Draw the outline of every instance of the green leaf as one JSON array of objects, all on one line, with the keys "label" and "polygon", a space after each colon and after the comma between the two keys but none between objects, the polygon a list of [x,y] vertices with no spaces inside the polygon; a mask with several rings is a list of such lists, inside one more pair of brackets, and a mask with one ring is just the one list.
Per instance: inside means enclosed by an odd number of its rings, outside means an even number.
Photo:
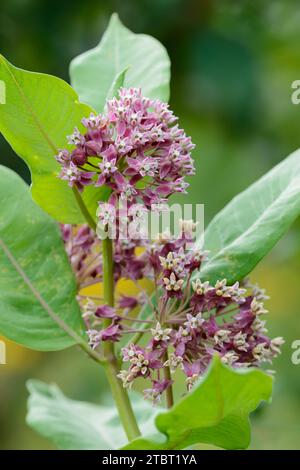
[{"label": "green leaf", "polygon": [[0,166],[0,198],[1,202],[0,221],[0,333],[12,340],[33,349],[44,350],[59,350],[84,341],[82,336],[83,328],[79,306],[76,300],[77,285],[66,254],[57,224],[32,201],[28,187],[20,177],[7,168]]},{"label": "green leaf", "polygon": [[78,56],[71,63],[70,68],[71,84],[78,93],[80,100],[94,107],[98,112],[102,112],[108,92],[116,76],[126,68],[129,67],[124,83],[124,87],[141,87],[144,95],[150,98],[158,98],[165,102],[169,100],[170,62],[168,55],[164,47],[153,37],[142,34],[134,34],[123,25],[115,13],[111,18],[109,25],[98,46],[93,49]]},{"label": "green leaf", "polygon": [[[69,399],[54,385],[47,385],[38,381],[32,380],[27,383],[30,394],[28,406],[27,424],[39,433],[53,442],[59,449],[72,450],[98,450],[115,449],[124,445],[127,441],[126,437],[117,414],[116,408],[110,403],[101,406]],[[151,406],[135,394],[133,398],[135,412],[140,424],[142,431],[146,433],[153,432],[153,416],[155,412]]]},{"label": "green leaf", "polygon": [[182,449],[197,443],[209,443],[226,448],[245,448],[249,445],[250,431],[248,416],[257,406],[261,400],[269,400],[272,389],[272,378],[261,371],[254,369],[245,371],[229,369],[216,357],[207,373],[191,392],[169,411],[165,412],[158,408],[154,408],[141,397],[136,394],[130,395],[133,406],[143,437],[137,439],[128,444],[115,408],[110,403],[100,406],[68,399],[54,385],[50,386],[36,381],[29,381],[28,386],[30,393],[28,408],[27,423],[39,433],[53,441],[56,446],[61,449],[112,449],[120,447],[133,450],[146,449]]},{"label": "green leaf", "polygon": [[201,278],[214,282],[218,279],[226,278],[230,283],[244,278],[271,249],[285,233],[300,213],[300,151],[297,150],[251,186],[232,200],[210,223],[205,233],[205,248],[210,251],[209,259],[201,271]]},{"label": "green leaf", "polygon": [[[0,105],[0,131],[15,151],[29,166],[32,178],[32,194],[35,201],[47,212],[58,221],[68,223],[81,223],[85,221],[77,203],[74,193],[66,182],[57,177],[61,167],[54,158],[60,148],[68,148],[66,136],[71,134],[75,126],[81,128],[81,119],[91,113],[92,109],[86,105],[78,102],[78,97],[74,90],[61,79],[49,75],[25,71],[11,65],[4,57],[0,56],[0,79],[6,84],[6,104]],[[90,213],[94,216],[97,206],[97,201],[103,198],[102,190],[93,186],[86,189],[83,196]]]},{"label": "green leaf", "polygon": [[194,388],[169,411],[158,414],[155,421],[158,432],[154,435],[140,437],[122,448],[135,450],[146,449],[161,449],[166,450],[173,449],[182,449],[198,443],[209,443],[227,449],[243,449],[248,447],[250,440],[250,428],[248,415],[257,407],[261,400],[269,400],[272,392],[272,378],[258,369],[246,370],[235,370],[223,365],[219,358],[215,357],[208,371]]}]

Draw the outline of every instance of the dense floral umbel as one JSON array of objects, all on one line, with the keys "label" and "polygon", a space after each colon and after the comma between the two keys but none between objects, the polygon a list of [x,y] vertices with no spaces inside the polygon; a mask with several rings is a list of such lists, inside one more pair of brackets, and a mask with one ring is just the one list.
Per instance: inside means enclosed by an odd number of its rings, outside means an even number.
[{"label": "dense floral umbel", "polygon": [[81,192],[86,185],[107,186],[112,190],[111,201],[115,202],[115,198],[125,198],[131,202],[142,201],[147,208],[154,203],[160,202],[176,192],[185,192],[188,185],[185,181],[185,176],[194,174],[194,168],[191,153],[194,147],[190,139],[176,123],[177,119],[169,109],[168,105],[158,100],[151,100],[142,96],[140,89],[131,88],[127,89],[123,88],[119,92],[119,96],[107,102],[105,113],[97,116],[93,115],[81,121],[86,131],[82,134],[77,128],[68,139],[68,143],[74,148],[70,151],[65,149],[60,151],[56,158],[62,167],[60,177],[68,181],[70,186],[76,186]]},{"label": "dense floral umbel", "polygon": [[[187,389],[191,389],[196,380],[207,368],[214,354],[218,354],[225,364],[235,367],[257,367],[264,362],[269,363],[278,355],[283,342],[282,338],[269,339],[262,315],[267,313],[263,302],[267,298],[262,290],[248,282],[227,285],[226,279],[220,280],[213,284],[201,280],[200,269],[207,258],[207,253],[194,249],[190,249],[190,235],[184,230],[177,240],[168,234],[161,235],[157,241],[149,242],[133,240],[125,242],[116,241],[114,253],[115,262],[114,269],[116,281],[122,277],[133,280],[137,285],[143,277],[152,278],[155,287],[153,295],[149,295],[142,289],[137,297],[121,296],[118,300],[115,308],[101,304],[101,299],[88,299],[83,296],[79,297],[87,327],[90,344],[93,348],[99,348],[104,340],[117,342],[130,334],[135,334],[135,340],[121,350],[123,362],[128,363],[128,368],[121,371],[119,377],[125,387],[130,387],[137,378],[150,379],[152,386],[146,386],[145,396],[157,402],[161,396],[172,384],[172,380],[167,380],[164,371],[167,366],[172,374],[179,368],[185,376]],[[87,278],[78,277],[84,285],[101,281],[101,250],[99,241],[92,241],[93,235],[86,227],[82,227],[70,237],[68,227],[63,229],[64,237],[75,272],[86,272]],[[148,315],[135,319],[137,306],[148,306]],[[82,243],[86,243],[90,254],[85,259],[81,259]],[[92,252],[98,252],[98,267],[95,269]],[[103,319],[112,319],[109,327],[103,328]],[[142,246],[141,254],[136,254],[136,247]],[[138,344],[142,337],[144,346]],[[183,228],[189,227],[189,224],[183,224]]]},{"label": "dense floral umbel", "polygon": [[[192,232],[195,228],[193,221],[181,221],[181,233],[177,239],[166,233],[153,242],[138,231],[138,238],[133,232],[123,238],[122,225],[123,220],[132,227],[132,222],[140,220],[149,209],[159,209],[171,194],[185,191],[188,185],[184,178],[195,173],[191,155],[194,145],[176,123],[177,119],[165,103],[143,97],[140,89],[120,89],[118,97],[107,102],[104,114],[83,119],[83,134],[77,128],[68,140],[70,150],[62,149],[56,157],[61,166],[60,177],[82,192],[88,185],[105,186],[110,189],[109,201],[99,203],[97,233],[98,237],[107,236],[114,226],[113,259],[113,273],[115,283],[123,278],[132,280],[140,290],[138,296],[117,296],[115,307],[105,305],[99,295],[89,299],[84,295],[82,288],[102,281],[102,243],[88,226],[74,227],[67,225],[61,227],[64,241],[78,282],[78,294],[91,348],[101,348],[106,341],[115,342],[129,338],[126,346],[121,349],[122,360],[129,365],[117,375],[127,388],[138,378],[146,379],[145,396],[156,403],[165,391],[170,404],[172,374],[180,368],[186,379],[186,386],[189,391],[197,379],[207,368],[213,356],[217,353],[225,364],[235,367],[256,367],[265,362],[270,362],[280,351],[282,338],[270,339],[261,316],[266,313],[263,302],[266,298],[263,291],[248,283],[228,285],[225,278],[214,283],[201,279],[201,267],[207,258],[207,253],[192,248]],[[153,292],[149,294],[139,286],[142,278],[153,279]],[[142,307],[143,315],[136,315]]]}]

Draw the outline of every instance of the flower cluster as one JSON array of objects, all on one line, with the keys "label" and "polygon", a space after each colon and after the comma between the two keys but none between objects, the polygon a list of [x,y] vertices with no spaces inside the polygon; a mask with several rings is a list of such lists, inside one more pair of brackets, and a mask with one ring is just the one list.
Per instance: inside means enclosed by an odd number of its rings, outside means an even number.
[{"label": "flower cluster", "polygon": [[[164,232],[154,241],[141,236],[120,236],[122,222],[135,221],[153,206],[161,207],[169,196],[177,192],[184,192],[188,186],[184,178],[195,173],[191,155],[194,145],[176,123],[177,119],[164,103],[143,97],[140,89],[121,89],[118,97],[107,102],[104,114],[83,119],[84,133],[76,129],[69,139],[70,150],[61,150],[56,158],[62,167],[60,176],[81,191],[88,185],[105,186],[110,189],[109,201],[99,203],[97,235],[86,226],[76,227],[65,225],[61,227],[64,243],[78,282],[78,296],[91,348],[101,348],[106,341],[115,342],[130,338],[120,352],[124,363],[129,365],[117,374],[125,388],[130,387],[139,377],[146,380],[145,396],[157,403],[165,391],[168,397],[173,382],[172,375],[179,369],[185,376],[186,386],[189,391],[200,375],[205,372],[214,355],[219,355],[223,363],[233,367],[256,367],[265,362],[270,363],[280,352],[282,338],[269,339],[263,316],[267,312],[264,306],[265,293],[248,282],[228,284],[226,278],[213,283],[201,278],[201,268],[209,254],[192,246],[192,234],[195,228],[193,221],[182,221],[178,238]],[[132,280],[140,290],[137,296],[118,296],[114,307],[105,304],[100,295],[89,298],[82,294],[82,288],[102,281],[102,247],[100,232],[110,235],[109,230],[111,223],[117,227],[113,245],[113,273],[115,283],[123,278]],[[153,279],[153,291],[148,293],[139,285],[142,278]],[[124,208],[120,201],[126,201],[128,213]],[[137,315],[142,307],[143,316]]]},{"label": "flower cluster", "polygon": [[61,224],[60,229],[61,227],[62,238],[64,242],[66,251],[77,280],[78,286],[82,288],[95,282],[100,282],[96,280],[102,273],[102,267],[101,258],[99,259],[100,244],[93,231],[86,224],[79,227],[75,227],[69,224]]},{"label": "flower cluster", "polygon": [[[223,363],[233,367],[257,367],[265,362],[270,363],[279,353],[284,340],[280,337],[271,339],[267,336],[267,330],[261,316],[266,313],[263,302],[266,298],[265,293],[256,286],[246,283],[241,287],[238,282],[232,285],[227,285],[226,278],[211,285],[208,281],[202,282],[198,276],[194,276],[207,254],[192,251],[186,252],[184,246],[175,243],[176,250],[169,251],[166,257],[159,256],[162,270],[159,275],[164,294],[157,302],[158,307],[152,311],[157,321],[155,328],[150,328],[151,338],[144,348],[131,344],[122,350],[123,362],[129,362],[129,369],[121,371],[119,376],[125,387],[129,387],[137,377],[149,377],[152,381],[152,389],[146,389],[146,395],[156,402],[164,391],[173,383],[169,380],[162,379],[164,368],[169,367],[172,373],[181,368],[186,377],[186,386],[189,391],[200,375],[204,373],[215,354],[219,355]],[[136,365],[137,358],[147,358],[147,368],[138,369]],[[150,361],[148,357],[155,358],[155,362]]]},{"label": "flower cluster", "polygon": [[[80,300],[91,347],[96,348],[101,347],[102,342],[109,341],[117,342],[126,335],[135,334],[138,342],[142,337],[146,343],[143,347],[133,341],[121,350],[123,361],[129,364],[128,369],[121,370],[119,377],[125,387],[130,387],[136,379],[143,378],[151,381],[152,386],[145,389],[145,395],[156,403],[164,392],[172,385],[172,380],[166,378],[164,371],[168,367],[172,374],[179,368],[185,376],[187,389],[190,390],[200,375],[204,373],[215,354],[219,355],[223,363],[233,367],[257,367],[265,362],[270,363],[279,353],[283,342],[282,338],[270,339],[262,316],[267,313],[263,303],[266,298],[265,292],[245,281],[241,285],[237,282],[232,285],[227,284],[226,279],[220,280],[213,284],[208,281],[202,281],[199,272],[202,265],[207,260],[208,254],[200,250],[189,248],[190,234],[187,229],[192,224],[183,222],[183,232],[177,239],[167,234],[161,235],[158,240],[141,244],[138,240],[116,241],[114,253],[114,271],[116,280],[124,277],[136,282],[145,277],[153,279],[155,290],[154,294],[148,294],[142,288],[138,296],[122,296],[117,299],[115,308],[104,305],[100,299],[88,299],[81,295]],[[76,250],[81,245],[76,240],[84,238],[82,234],[89,235],[87,244],[97,249],[99,264],[96,277],[90,277],[92,283],[101,281],[101,250],[99,241],[92,242],[90,233],[86,227],[81,229],[73,237],[76,247],[70,248],[69,238],[66,243],[70,254],[77,261]],[[137,308],[147,305],[149,313],[147,317],[142,319],[136,316]],[[103,319],[111,319],[111,324],[107,327],[103,327]],[[74,265],[74,261],[72,265],[82,271],[82,264]],[[135,254],[137,246],[141,251],[140,255]]]},{"label": "flower cluster", "polygon": [[168,105],[158,100],[151,100],[142,96],[140,89],[124,89],[119,90],[119,96],[107,102],[104,114],[91,116],[82,120],[85,130],[83,134],[76,128],[73,134],[67,140],[73,150],[62,149],[56,157],[62,168],[60,177],[68,182],[70,186],[75,186],[81,191],[88,185],[101,186],[105,185],[111,189],[112,194],[109,202],[114,204],[115,200],[120,198],[133,202],[140,201],[148,208],[153,204],[160,202],[176,192],[185,192],[188,185],[185,180],[185,176],[195,174],[191,152],[194,146],[190,139],[176,123],[177,119],[169,109]]}]

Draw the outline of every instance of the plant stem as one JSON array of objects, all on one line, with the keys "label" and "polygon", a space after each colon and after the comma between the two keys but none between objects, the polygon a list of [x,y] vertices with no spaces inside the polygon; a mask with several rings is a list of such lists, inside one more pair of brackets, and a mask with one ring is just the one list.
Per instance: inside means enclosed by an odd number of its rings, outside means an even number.
[{"label": "plant stem", "polygon": [[[141,435],[131,405],[126,389],[122,386],[121,381],[116,377],[119,371],[119,367],[117,359],[115,355],[114,346],[113,342],[104,342],[103,346],[104,360],[105,358],[104,367],[119,414],[120,418],[128,439],[130,441]],[[114,306],[114,293],[113,258],[113,251],[112,240],[107,238],[102,241],[103,275],[104,301],[110,306]],[[88,210],[77,188],[73,188],[73,192],[82,214],[91,228],[96,232],[96,224]],[[107,318],[104,322],[104,327],[109,326],[111,321]]]},{"label": "plant stem", "polygon": [[140,340],[142,337],[144,333],[144,331],[140,331],[140,332],[134,334],[130,340],[128,342],[125,347],[126,348],[127,348],[132,344],[137,344]]},{"label": "plant stem", "polygon": [[[170,385],[166,390],[166,396],[167,408],[171,408],[173,406],[174,402],[172,385]],[[171,381],[171,375],[169,366],[164,366],[164,377],[166,380]],[[164,355],[164,361],[165,363],[168,359],[168,352],[166,351]]]},{"label": "plant stem", "polygon": [[[112,393],[114,399],[119,413],[120,418],[128,439],[130,441],[139,436],[140,432],[135,418],[127,392],[120,381],[117,377],[119,370],[118,362],[115,354],[113,342],[108,341],[103,343],[103,350],[106,361],[105,369]],[[107,238],[102,241],[103,276],[104,300],[107,305],[114,307],[114,302],[113,251],[112,240]],[[111,321],[110,319],[104,319],[104,328],[110,325]]]},{"label": "plant stem", "polygon": [[140,432],[134,415],[128,395],[126,389],[124,389],[120,381],[117,377],[119,370],[118,360],[114,357],[107,361],[104,367],[107,377],[109,383],[111,388],[112,395],[117,407],[120,418],[122,424],[129,442],[140,436]]},{"label": "plant stem", "polygon": [[74,195],[81,212],[83,216],[86,220],[89,226],[95,231],[96,231],[96,223],[92,217],[85,204],[78,189],[75,186],[71,189],[73,189],[73,193]]}]

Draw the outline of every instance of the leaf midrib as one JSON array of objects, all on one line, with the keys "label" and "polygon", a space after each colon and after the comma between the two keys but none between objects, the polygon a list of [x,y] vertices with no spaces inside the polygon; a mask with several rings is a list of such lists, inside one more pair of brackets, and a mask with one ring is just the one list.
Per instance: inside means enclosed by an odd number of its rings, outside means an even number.
[{"label": "leaf midrib", "polygon": [[39,131],[55,154],[58,153],[58,149],[52,141],[46,130],[45,130],[43,126],[31,105],[29,100],[23,90],[21,86],[15,76],[10,69],[7,64],[3,57],[1,56],[0,58],[2,63],[4,66],[8,73],[11,77],[18,91],[25,106],[29,113],[32,117]]},{"label": "leaf midrib", "polygon": [[82,346],[86,347],[87,345],[84,340],[55,313],[42,296],[34,286],[31,281],[21,267],[10,250],[0,237],[0,246],[11,264],[27,286],[37,301],[42,307],[44,310],[55,323],[78,344]]},{"label": "leaf midrib", "polygon": [[[211,259],[204,268],[203,270],[204,272],[206,267],[213,263],[213,261],[237,243],[243,238],[249,234],[260,222],[263,218],[266,212],[272,208],[272,207],[278,203],[278,202],[288,190],[290,183],[289,186],[283,190],[261,214],[255,221],[253,224],[252,224],[243,232],[236,238],[233,240],[228,244],[222,247]],[[292,180],[293,181],[294,177]]]}]

